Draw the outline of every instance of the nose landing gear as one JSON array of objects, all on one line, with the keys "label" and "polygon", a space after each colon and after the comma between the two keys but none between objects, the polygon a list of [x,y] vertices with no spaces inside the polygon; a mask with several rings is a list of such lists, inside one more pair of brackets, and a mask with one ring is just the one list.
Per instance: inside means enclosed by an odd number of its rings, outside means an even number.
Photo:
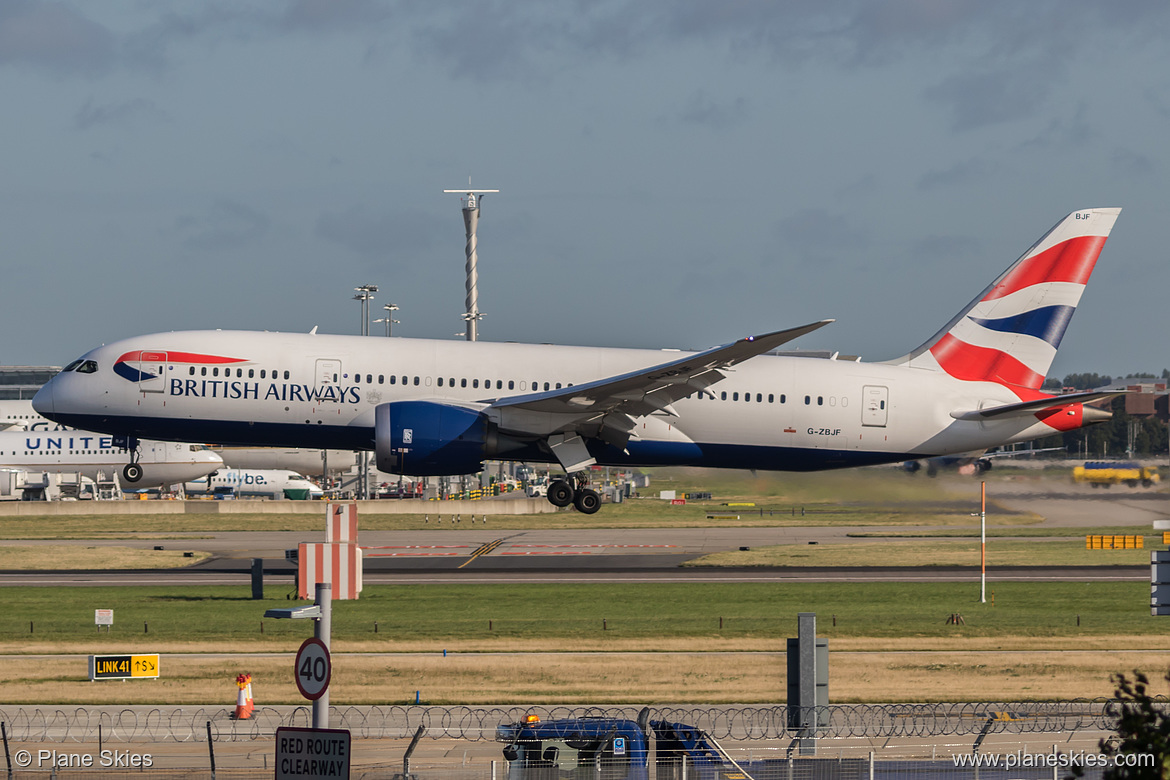
[{"label": "nose landing gear", "polygon": [[124,448],[128,451],[130,458],[130,463],[123,468],[122,475],[125,481],[129,483],[135,483],[141,480],[143,476],[143,470],[141,466],[138,462],[140,455],[139,448],[140,442],[136,437],[129,436],[125,437],[114,437],[113,442],[115,446]]}]

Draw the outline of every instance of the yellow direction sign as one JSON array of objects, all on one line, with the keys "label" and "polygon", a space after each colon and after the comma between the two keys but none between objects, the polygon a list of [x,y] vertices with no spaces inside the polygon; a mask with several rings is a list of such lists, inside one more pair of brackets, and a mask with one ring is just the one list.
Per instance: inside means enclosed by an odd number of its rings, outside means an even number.
[{"label": "yellow direction sign", "polygon": [[159,678],[159,655],[154,653],[149,655],[89,655],[89,677],[90,681],[109,679]]}]

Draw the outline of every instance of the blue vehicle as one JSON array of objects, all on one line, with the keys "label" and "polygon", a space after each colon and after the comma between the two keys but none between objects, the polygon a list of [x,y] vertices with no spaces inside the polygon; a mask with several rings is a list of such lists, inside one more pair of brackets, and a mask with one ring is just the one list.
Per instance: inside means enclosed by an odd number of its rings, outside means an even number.
[{"label": "blue vehicle", "polygon": [[580,718],[543,721],[531,715],[525,722],[498,726],[496,741],[506,743],[502,753],[508,764],[507,780],[646,780],[650,754],[650,734],[654,737],[658,778],[669,777],[670,768],[686,766],[686,777],[695,780],[755,780],[731,759],[701,730],[685,724],[648,720],[645,709],[638,720],[599,718]]}]

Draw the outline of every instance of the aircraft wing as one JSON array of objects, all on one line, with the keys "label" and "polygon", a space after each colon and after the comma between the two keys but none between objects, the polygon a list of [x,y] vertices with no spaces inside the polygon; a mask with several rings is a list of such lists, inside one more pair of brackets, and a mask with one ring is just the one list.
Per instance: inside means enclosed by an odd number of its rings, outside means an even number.
[{"label": "aircraft wing", "polygon": [[1069,404],[1082,403],[1123,395],[1128,391],[1091,391],[1054,396],[1028,401],[1008,404],[977,410],[952,412],[950,416],[958,420],[975,421],[1008,417],[1027,416],[1049,408],[1058,408]]},{"label": "aircraft wing", "polygon": [[496,420],[502,431],[528,435],[549,436],[550,446],[567,471],[590,461],[580,437],[597,437],[623,449],[635,424],[635,418],[655,413],[678,417],[672,406],[674,402],[703,390],[726,377],[724,370],[829,324],[832,320],[824,320],[799,327],[741,339],[732,343],[643,369],[553,391],[500,398],[483,410]]}]

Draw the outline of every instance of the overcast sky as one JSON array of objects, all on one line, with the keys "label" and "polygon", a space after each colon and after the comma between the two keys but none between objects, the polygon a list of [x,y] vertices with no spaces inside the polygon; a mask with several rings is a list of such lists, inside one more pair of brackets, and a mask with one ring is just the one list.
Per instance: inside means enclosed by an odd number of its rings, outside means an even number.
[{"label": "overcast sky", "polygon": [[164,329],[225,328],[358,333],[361,313],[352,288],[368,282],[381,286],[371,308],[398,304],[396,335],[455,339],[464,309],[464,240],[459,198],[441,191],[467,185],[502,190],[483,201],[479,238],[481,339],[697,349],[832,316],[838,322],[796,343],[880,360],[900,356],[924,341],[1065,214],[1078,208],[1123,207],[1051,373],[1159,371],[1170,365],[1166,338],[1170,267],[1160,234],[1170,218],[1170,5],[1161,0],[887,0],[883,2],[778,2],[774,0],[569,0],[206,2],[0,0],[0,95],[4,97],[0,202],[5,337],[0,364],[62,364],[101,342]]}]

